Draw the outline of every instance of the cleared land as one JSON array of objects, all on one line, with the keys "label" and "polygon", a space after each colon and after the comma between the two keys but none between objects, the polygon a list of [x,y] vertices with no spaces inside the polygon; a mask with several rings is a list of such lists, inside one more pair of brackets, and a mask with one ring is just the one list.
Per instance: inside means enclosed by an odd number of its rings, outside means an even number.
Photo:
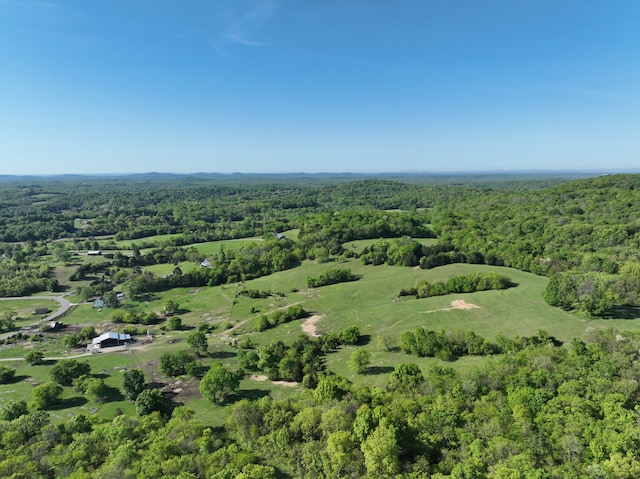
[{"label": "cleared land", "polygon": [[[420,327],[437,330],[471,330],[492,340],[499,332],[509,337],[534,335],[540,328],[562,341],[581,336],[593,328],[640,329],[640,319],[596,319],[587,321],[546,304],[541,296],[547,282],[546,278],[512,269],[481,265],[455,264],[428,270],[395,266],[370,266],[354,261],[320,263],[305,261],[297,268],[238,284],[196,288],[178,288],[151,296],[143,301],[126,300],[123,307],[160,313],[168,300],[179,303],[184,331],[162,331],[163,322],[150,327],[156,334],[153,344],[130,348],[125,352],[104,353],[86,357],[94,373],[102,374],[113,392],[106,403],[91,403],[71,388],[65,388],[64,402],[53,411],[55,421],[63,421],[80,412],[111,418],[118,409],[133,414],[133,404],[124,401],[118,390],[122,383],[122,374],[127,368],[141,367],[149,381],[154,381],[175,400],[206,416],[211,424],[221,425],[229,407],[213,407],[200,397],[197,380],[189,378],[167,379],[157,371],[158,359],[163,352],[187,349],[186,338],[193,328],[205,322],[215,328],[208,336],[211,355],[203,360],[205,366],[216,360],[233,369],[238,368],[237,351],[229,342],[246,336],[259,345],[279,340],[289,343],[303,334],[314,335],[340,331],[350,326],[357,326],[363,336],[361,346],[371,353],[371,363],[366,374],[356,375],[348,367],[348,360],[355,347],[346,347],[327,355],[326,367],[357,383],[385,387],[392,369],[400,363],[414,362],[425,371],[439,359],[414,357],[394,350],[388,351],[381,339],[383,335],[393,343],[404,332]],[[495,271],[508,276],[518,286],[505,290],[451,295],[422,299],[398,296],[400,289],[414,285],[419,279],[436,280],[475,271]],[[32,349],[42,349],[48,357],[72,356],[82,352],[84,348],[70,349],[65,347],[62,340],[65,334],[79,331],[83,326],[94,325],[99,331],[120,330],[126,325],[110,324],[111,309],[97,310],[86,303],[74,309],[64,320],[70,327],[65,331],[52,334],[47,342],[7,345],[0,348],[0,358],[21,357]],[[8,399],[23,398],[29,402],[33,386],[49,379],[50,365],[34,366],[12,361],[3,363],[18,369],[13,383],[0,386],[0,404]],[[243,379],[235,398],[257,398],[267,395],[285,399],[297,390],[293,385],[261,380],[261,374]],[[299,303],[309,313],[309,317],[276,326],[261,333],[255,332],[259,316]],[[361,278],[357,281],[310,289],[305,280],[335,266],[348,269]],[[18,309],[27,314],[37,307],[57,308],[57,302],[36,298],[10,306],[0,301],[0,312]],[[459,370],[465,370],[492,358],[465,357],[448,364]],[[252,299],[238,294],[243,289],[255,289],[279,294],[260,299]],[[225,248],[238,247],[250,240],[200,245],[213,254],[222,244]]]}]

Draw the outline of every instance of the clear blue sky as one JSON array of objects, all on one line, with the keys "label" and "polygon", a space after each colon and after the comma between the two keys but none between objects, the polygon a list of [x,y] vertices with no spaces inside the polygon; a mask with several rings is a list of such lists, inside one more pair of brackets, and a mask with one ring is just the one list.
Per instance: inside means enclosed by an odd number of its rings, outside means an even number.
[{"label": "clear blue sky", "polygon": [[508,169],[625,169],[640,167],[640,2],[636,0],[202,0],[0,0],[0,174],[170,172],[345,172],[452,171]]}]

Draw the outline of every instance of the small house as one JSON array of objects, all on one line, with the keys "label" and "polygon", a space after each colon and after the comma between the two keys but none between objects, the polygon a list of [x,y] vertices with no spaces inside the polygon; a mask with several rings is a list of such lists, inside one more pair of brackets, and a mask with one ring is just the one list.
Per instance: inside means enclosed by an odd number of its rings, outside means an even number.
[{"label": "small house", "polygon": [[206,259],[200,263],[200,266],[203,267],[209,267],[211,263],[210,262],[208,259]]},{"label": "small house", "polygon": [[101,250],[88,250],[87,253],[88,256],[99,256],[102,254]]},{"label": "small house", "polygon": [[97,298],[93,303],[93,307],[96,308],[103,308],[107,305],[102,297],[99,298]]},{"label": "small house", "polygon": [[117,301],[122,301],[126,299],[125,293],[121,292],[119,293],[117,293],[116,296]]}]

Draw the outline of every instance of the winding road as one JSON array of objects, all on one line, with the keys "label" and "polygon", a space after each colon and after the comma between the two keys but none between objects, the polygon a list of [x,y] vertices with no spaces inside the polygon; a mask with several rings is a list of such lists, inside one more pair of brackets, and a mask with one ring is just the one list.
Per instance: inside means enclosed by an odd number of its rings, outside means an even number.
[{"label": "winding road", "polygon": [[[70,302],[62,296],[29,296],[27,297],[20,297],[0,298],[0,301],[32,300],[37,299],[52,300],[58,302],[60,305],[59,309],[46,317],[20,329],[24,330],[31,329],[43,323],[56,320],[66,314],[73,307],[77,305]],[[13,332],[5,333],[0,335],[0,340],[3,340],[18,333],[20,331],[11,331]]]}]

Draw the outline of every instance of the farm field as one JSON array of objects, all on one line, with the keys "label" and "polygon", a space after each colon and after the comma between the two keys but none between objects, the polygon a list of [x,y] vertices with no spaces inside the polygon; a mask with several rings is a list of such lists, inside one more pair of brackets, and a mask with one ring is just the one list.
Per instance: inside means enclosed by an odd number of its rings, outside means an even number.
[{"label": "farm field", "polygon": [[[0,301],[2,340],[0,347],[0,444],[34,454],[33,442],[59,441],[52,434],[67,434],[70,447],[44,446],[57,472],[46,477],[67,477],[72,459],[81,441],[116,440],[107,432],[111,426],[124,434],[141,434],[139,448],[155,459],[170,454],[148,477],[212,477],[224,467],[226,477],[249,477],[258,470],[268,479],[302,477],[323,467],[314,477],[414,477],[427,469],[431,477],[529,477],[497,472],[503,466],[535,464],[544,469],[565,467],[566,447],[613,478],[611,461],[632,460],[596,443],[626,444],[623,431],[634,430],[633,407],[640,399],[635,372],[640,356],[640,261],[636,261],[634,221],[617,197],[602,208],[608,213],[602,225],[586,206],[606,203],[581,199],[567,208],[562,202],[581,189],[540,194],[534,189],[464,187],[470,198],[465,208],[457,208],[459,185],[428,192],[387,181],[364,181],[333,189],[322,186],[312,198],[299,188],[269,187],[267,197],[248,190],[229,189],[227,198],[194,190],[195,201],[175,206],[160,194],[157,216],[143,215],[139,227],[133,220],[135,211],[84,222],[81,234],[101,233],[87,239],[68,237],[47,244],[48,235],[64,234],[70,223],[61,221],[55,230],[43,229],[41,242],[4,244],[0,285],[7,296],[38,291],[25,300]],[[128,223],[134,235],[169,230],[181,221],[196,243],[178,247],[164,242],[175,236],[155,235],[119,245],[136,248],[136,255],[109,254],[110,237]],[[137,477],[154,468],[118,469],[121,447],[110,443],[99,458],[83,455],[91,475]],[[37,308],[59,309],[51,295],[60,295],[73,304],[59,328],[17,329],[42,320],[30,313]],[[371,454],[382,444],[392,445],[400,465],[390,475],[375,469]],[[608,431],[599,438],[581,430],[568,437],[566,405],[595,431]],[[109,336],[90,354],[86,344],[105,332],[133,335],[133,344],[110,346],[127,338]],[[16,212],[17,228],[1,230],[6,235],[35,234]],[[149,198],[130,186],[121,193],[122,208],[130,196],[144,202]],[[31,440],[23,422],[47,420]],[[9,470],[12,458],[0,452],[0,476]],[[62,367],[83,369],[71,380],[60,376]],[[224,202],[217,214],[198,201]],[[590,477],[585,471],[567,476],[557,470],[551,477]],[[88,245],[103,252],[99,257],[81,253]],[[626,226],[611,226],[613,217],[630,219]],[[203,241],[240,234],[247,236],[238,240]],[[633,194],[620,192],[624,204],[633,204]],[[598,195],[610,194],[611,188],[597,187]],[[104,307],[94,308],[94,297],[102,300]],[[219,218],[210,226],[200,218]],[[248,205],[236,201],[246,193]],[[513,217],[499,217],[513,208]],[[437,232],[441,238],[420,238]]]},{"label": "farm field", "polygon": [[[640,317],[632,319],[582,319],[573,314],[549,306],[540,298],[548,279],[509,268],[482,265],[454,264],[427,270],[397,266],[369,266],[355,259],[338,263],[305,262],[297,268],[237,284],[197,288],[176,288],[158,295],[149,301],[126,301],[129,306],[161,314],[163,304],[172,300],[180,305],[184,327],[195,327],[205,322],[216,327],[209,337],[212,360],[222,353],[226,366],[238,368],[235,350],[228,348],[229,340],[249,337],[258,345],[277,341],[292,342],[303,333],[304,318],[259,333],[255,332],[258,317],[298,303],[314,317],[317,334],[338,333],[346,327],[357,326],[366,343],[360,347],[371,353],[372,374],[355,375],[346,363],[354,347],[344,347],[327,356],[327,368],[358,384],[384,387],[396,365],[407,362],[416,363],[425,373],[432,363],[443,363],[438,359],[413,357],[401,352],[387,351],[379,339],[383,332],[396,341],[403,332],[422,327],[434,330],[471,331],[492,340],[500,333],[508,337],[535,335],[540,328],[564,342],[593,330],[611,328],[640,330]],[[108,371],[108,384],[117,389],[124,369],[144,365],[143,369],[149,377],[158,377],[157,360],[162,352],[183,348],[188,331],[159,332],[161,324],[147,327],[160,335],[154,346],[134,347],[127,352],[83,357],[98,372]],[[449,295],[424,299],[398,298],[398,291],[422,279],[437,280],[469,272],[498,272],[509,276],[517,286],[505,290]],[[90,304],[82,304],[73,309],[63,320],[73,330],[93,325],[98,331],[121,330],[123,326],[110,324],[110,308],[96,309]],[[131,404],[116,399],[104,404],[85,404],[82,398],[67,392],[58,419],[88,410],[105,417],[117,409],[130,410]],[[309,289],[305,280],[335,266],[349,269],[360,278],[356,281]],[[17,382],[11,389],[12,397],[28,397],[33,382],[46,380],[46,366],[32,367],[15,362],[18,377],[30,380]],[[277,397],[285,397],[293,391],[289,388],[247,378],[241,383],[239,395],[259,395],[271,392]],[[192,385],[174,396],[197,411],[204,411],[209,407]],[[463,371],[492,359],[468,356],[449,363],[456,370]],[[35,299],[14,302],[21,312],[30,312],[33,308],[48,305],[54,310],[56,302]],[[253,299],[236,295],[242,289],[266,290],[284,294],[261,299]],[[70,350],[57,342],[45,349],[48,355],[70,356],[83,353],[82,349]],[[0,358],[20,357],[30,349],[13,346],[0,348]],[[213,425],[220,425],[225,413],[217,410],[210,418]],[[9,303],[2,301],[0,306],[6,310]]]}]

